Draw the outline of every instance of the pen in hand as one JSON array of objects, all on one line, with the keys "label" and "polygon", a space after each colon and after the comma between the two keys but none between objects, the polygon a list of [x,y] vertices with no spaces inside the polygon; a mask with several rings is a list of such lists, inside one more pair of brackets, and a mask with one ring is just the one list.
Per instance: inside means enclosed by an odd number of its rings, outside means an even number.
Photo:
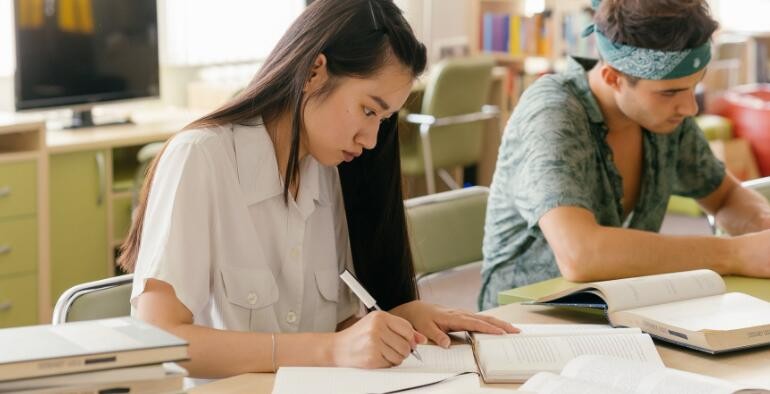
[{"label": "pen in hand", "polygon": [[[382,309],[377,305],[376,301],[346,268],[340,275],[340,277],[351,290],[364,304],[367,310],[376,310],[381,311]],[[423,361],[416,348],[411,351],[411,354],[420,361]]]}]

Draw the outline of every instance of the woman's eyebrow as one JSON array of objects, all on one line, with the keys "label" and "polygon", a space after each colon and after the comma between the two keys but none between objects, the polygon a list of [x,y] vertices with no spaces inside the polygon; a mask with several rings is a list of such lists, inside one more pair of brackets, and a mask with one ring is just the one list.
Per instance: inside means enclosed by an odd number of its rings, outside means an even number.
[{"label": "woman's eyebrow", "polygon": [[386,111],[390,109],[390,107],[389,105],[385,100],[378,96],[369,95],[370,99],[371,98],[378,103],[383,110]]}]

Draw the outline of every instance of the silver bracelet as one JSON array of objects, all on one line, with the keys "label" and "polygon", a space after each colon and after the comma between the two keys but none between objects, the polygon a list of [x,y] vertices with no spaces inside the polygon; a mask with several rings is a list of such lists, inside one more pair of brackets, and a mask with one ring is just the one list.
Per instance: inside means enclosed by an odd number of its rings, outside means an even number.
[{"label": "silver bracelet", "polygon": [[273,373],[277,372],[276,365],[276,356],[275,358],[276,352],[276,344],[275,333],[271,333],[272,345],[272,350],[271,354],[272,366]]}]

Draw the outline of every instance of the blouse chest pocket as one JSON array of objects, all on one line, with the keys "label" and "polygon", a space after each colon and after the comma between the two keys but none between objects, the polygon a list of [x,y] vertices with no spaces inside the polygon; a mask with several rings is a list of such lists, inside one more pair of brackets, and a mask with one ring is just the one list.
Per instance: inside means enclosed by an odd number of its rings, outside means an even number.
[{"label": "blouse chest pocket", "polygon": [[226,300],[230,305],[230,313],[226,313],[225,318],[232,321],[240,330],[261,331],[269,331],[277,324],[273,305],[279,300],[279,293],[277,285],[271,271],[267,269],[247,267],[224,266],[220,268],[224,293]]},{"label": "blouse chest pocket", "polygon": [[327,332],[335,330],[337,323],[337,313],[338,307],[340,279],[336,268],[318,268],[315,272],[315,278],[317,287],[320,295],[315,313],[315,330],[321,332]]}]

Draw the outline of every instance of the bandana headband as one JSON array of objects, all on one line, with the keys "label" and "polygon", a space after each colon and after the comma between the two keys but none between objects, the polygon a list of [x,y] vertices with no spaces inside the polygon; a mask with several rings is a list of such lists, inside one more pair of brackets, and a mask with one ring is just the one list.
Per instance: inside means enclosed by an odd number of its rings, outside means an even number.
[{"label": "bandana headband", "polygon": [[[711,59],[711,47],[709,41],[700,46],[680,51],[666,51],[636,47],[613,42],[592,24],[586,28],[581,36],[586,37],[593,33],[596,37],[597,48],[604,61],[616,69],[626,74],[637,78],[651,80],[664,80],[680,78],[691,75],[705,68]],[[592,0],[594,9],[598,8],[601,0]]]}]

